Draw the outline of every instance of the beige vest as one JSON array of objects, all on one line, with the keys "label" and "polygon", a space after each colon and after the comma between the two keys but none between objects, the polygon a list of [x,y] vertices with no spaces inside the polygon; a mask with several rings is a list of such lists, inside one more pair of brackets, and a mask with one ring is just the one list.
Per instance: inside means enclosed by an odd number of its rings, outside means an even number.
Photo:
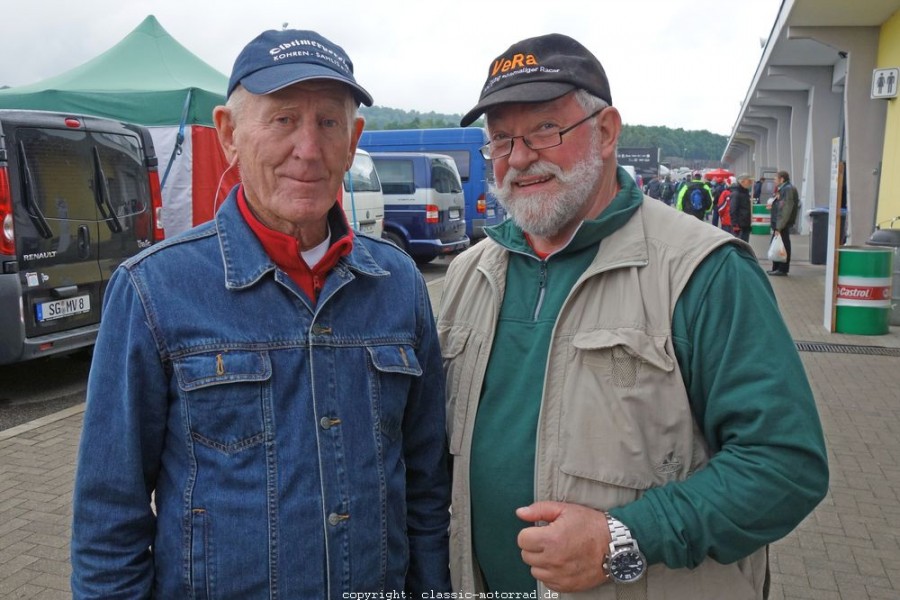
[{"label": "beige vest", "polygon": [[[743,243],[723,232],[649,198],[623,227],[604,240],[596,257],[572,289],[559,314],[550,343],[537,436],[535,499],[577,503],[602,511],[631,502],[650,488],[685,479],[708,462],[708,448],[692,417],[685,387],[676,361],[670,326],[675,304],[697,265],[714,249],[726,243]],[[447,379],[448,434],[453,462],[453,488],[451,534],[451,569],[454,591],[484,591],[473,555],[470,525],[469,470],[471,439],[484,376],[505,287],[508,252],[488,238],[455,259],[447,272],[438,327]],[[648,599],[720,600],[761,600],[766,561],[764,548],[730,566],[708,559],[696,568],[672,570],[660,563],[650,566],[647,576]],[[614,599],[615,585],[603,585],[588,592],[558,596],[565,599]],[[541,584],[537,597],[546,597],[546,590]]]}]

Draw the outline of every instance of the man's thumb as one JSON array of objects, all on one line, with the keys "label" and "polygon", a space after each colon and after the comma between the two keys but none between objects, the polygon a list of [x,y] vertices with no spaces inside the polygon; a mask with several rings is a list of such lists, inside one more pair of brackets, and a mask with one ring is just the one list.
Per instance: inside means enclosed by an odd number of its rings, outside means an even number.
[{"label": "man's thumb", "polygon": [[544,522],[549,523],[554,521],[562,514],[565,503],[550,501],[539,501],[528,506],[517,508],[516,513],[517,517],[528,522]]}]

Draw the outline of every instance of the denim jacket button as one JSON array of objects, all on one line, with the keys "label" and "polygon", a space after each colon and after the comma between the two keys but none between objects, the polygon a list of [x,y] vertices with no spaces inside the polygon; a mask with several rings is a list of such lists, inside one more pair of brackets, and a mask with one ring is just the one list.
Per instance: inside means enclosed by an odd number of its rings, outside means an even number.
[{"label": "denim jacket button", "polygon": [[328,518],[329,525],[336,526],[342,521],[346,519],[346,516],[335,513],[331,513]]},{"label": "denim jacket button", "polygon": [[331,335],[332,331],[331,327],[322,324],[316,323],[312,325],[312,335]]},{"label": "denim jacket button", "polygon": [[321,418],[319,422],[321,428],[327,430],[334,426],[335,426],[341,423],[341,420],[325,416]]}]

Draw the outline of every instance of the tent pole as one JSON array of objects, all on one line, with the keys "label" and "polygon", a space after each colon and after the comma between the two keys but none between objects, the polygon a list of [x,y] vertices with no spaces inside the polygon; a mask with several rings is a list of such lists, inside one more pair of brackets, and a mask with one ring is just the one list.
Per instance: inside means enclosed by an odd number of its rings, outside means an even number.
[{"label": "tent pole", "polygon": [[174,147],[162,179],[160,185],[161,192],[164,187],[176,156],[182,154],[182,146],[184,139],[184,131],[188,112],[192,96],[192,89],[189,89],[183,107],[179,129]]}]

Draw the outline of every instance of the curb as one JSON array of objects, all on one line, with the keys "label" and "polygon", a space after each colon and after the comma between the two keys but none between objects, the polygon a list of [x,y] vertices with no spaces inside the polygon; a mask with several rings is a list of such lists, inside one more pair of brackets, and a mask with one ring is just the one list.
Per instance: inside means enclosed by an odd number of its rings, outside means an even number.
[{"label": "curb", "polygon": [[0,441],[6,440],[21,434],[58,421],[80,413],[84,412],[85,408],[85,402],[79,404],[60,411],[5,430],[0,431]]}]

